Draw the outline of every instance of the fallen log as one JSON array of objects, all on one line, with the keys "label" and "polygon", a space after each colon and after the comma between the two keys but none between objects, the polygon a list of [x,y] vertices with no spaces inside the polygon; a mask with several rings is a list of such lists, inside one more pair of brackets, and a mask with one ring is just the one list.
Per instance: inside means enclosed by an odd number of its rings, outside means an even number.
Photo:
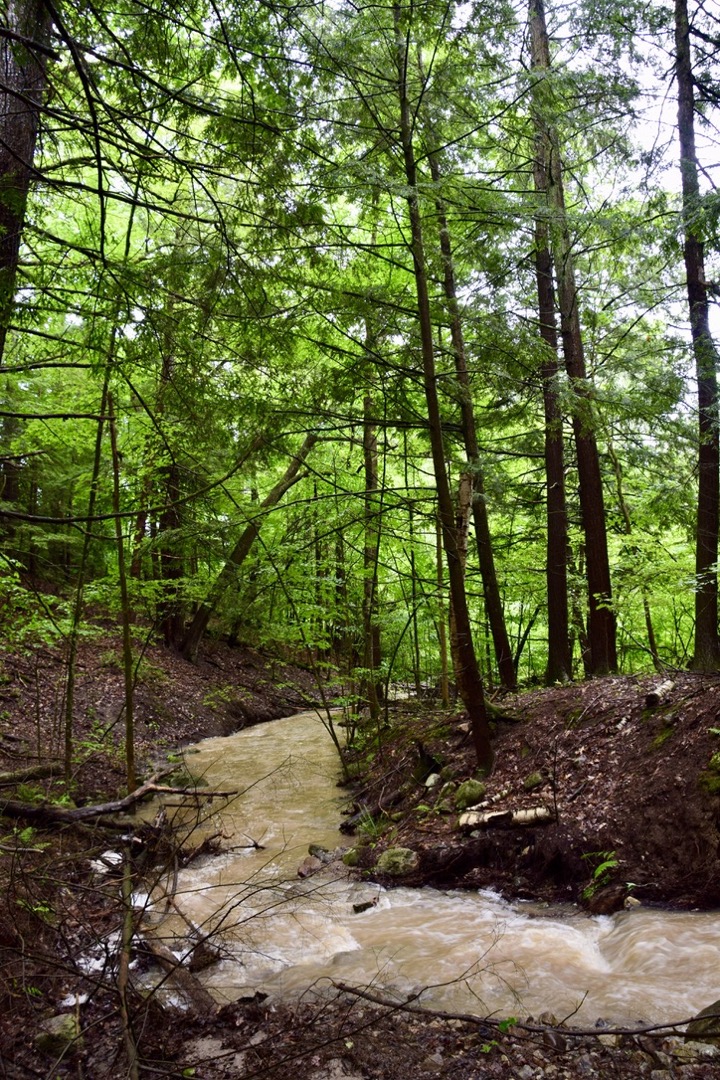
[{"label": "fallen log", "polygon": [[654,686],[646,695],[645,700],[645,707],[648,709],[654,709],[666,703],[671,693],[675,686],[675,682],[671,680],[666,680]]},{"label": "fallen log", "polygon": [[555,813],[546,806],[538,806],[529,809],[497,811],[491,811],[469,810],[460,815],[458,822],[460,828],[469,828],[483,826],[488,828],[497,827],[511,828],[535,825],[548,824],[555,820]]},{"label": "fallen log", "polygon": [[53,761],[22,768],[9,772],[0,773],[0,787],[9,787],[26,782],[30,780],[46,778],[55,775],[60,775],[63,771],[63,763],[59,761]]},{"label": "fallen log", "polygon": [[151,779],[122,799],[84,807],[64,807],[51,803],[31,803],[15,800],[0,800],[0,816],[20,818],[45,824],[81,824],[91,822],[101,817],[114,815],[134,808],[138,803],[155,794],[181,794],[186,797],[205,800],[215,798],[229,798],[237,795],[239,791],[208,791],[204,789],[192,789],[162,785]]}]

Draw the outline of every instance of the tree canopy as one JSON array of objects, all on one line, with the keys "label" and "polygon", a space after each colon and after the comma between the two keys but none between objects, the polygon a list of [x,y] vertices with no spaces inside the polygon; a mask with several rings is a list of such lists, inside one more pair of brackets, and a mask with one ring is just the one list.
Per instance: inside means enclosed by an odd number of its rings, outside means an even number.
[{"label": "tree canopy", "polygon": [[[448,668],[473,722],[478,753],[489,764],[482,688],[652,666],[717,667],[718,408],[716,347],[720,202],[716,185],[720,19],[707,4],[677,0],[674,8],[591,0],[575,6],[443,0],[373,4],[182,0],[171,9],[134,0],[76,6],[48,0],[6,0],[0,35],[0,381],[0,555],[4,632],[30,644],[43,636],[66,644],[71,672],[74,643],[95,604],[120,614],[132,663],[131,628],[141,624],[192,658],[205,628],[332,669],[376,712],[388,681],[447,686]],[[72,675],[65,710],[71,738]]]}]

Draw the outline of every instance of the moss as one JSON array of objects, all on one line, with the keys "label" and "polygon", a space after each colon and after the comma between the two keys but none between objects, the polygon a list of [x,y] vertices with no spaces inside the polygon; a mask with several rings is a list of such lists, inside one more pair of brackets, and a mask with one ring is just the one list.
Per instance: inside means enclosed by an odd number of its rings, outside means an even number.
[{"label": "moss", "polygon": [[460,785],[455,794],[455,802],[456,808],[460,811],[464,810],[468,807],[477,804],[484,796],[486,792],[486,786],[483,782],[471,779],[466,781]]},{"label": "moss", "polygon": [[669,726],[665,726],[653,740],[651,745],[653,749],[660,749],[670,738],[674,733],[674,729]]},{"label": "moss", "polygon": [[571,729],[577,726],[585,710],[582,708],[578,708],[568,712],[565,722],[566,728]]},{"label": "moss", "polygon": [[698,781],[698,786],[703,790],[712,795],[720,795],[720,774],[713,772],[705,771],[699,774]]},{"label": "moss", "polygon": [[523,787],[527,792],[541,786],[545,783],[545,779],[542,773],[538,772],[533,772],[523,780]]}]

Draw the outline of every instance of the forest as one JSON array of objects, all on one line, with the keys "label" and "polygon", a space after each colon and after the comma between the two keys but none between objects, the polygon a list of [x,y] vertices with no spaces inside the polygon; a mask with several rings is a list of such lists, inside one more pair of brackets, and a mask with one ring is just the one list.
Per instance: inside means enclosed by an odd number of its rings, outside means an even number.
[{"label": "forest", "polygon": [[575,4],[488,2],[305,3],[186,0],[170,7],[137,0],[73,5],[45,0],[5,0],[0,37],[0,366],[1,603],[4,636],[15,648],[45,642],[66,650],[65,749],[72,753],[74,656],[101,612],[123,627],[128,755],[132,758],[133,653],[141,630],[192,660],[206,631],[308,663],[376,715],[388,684],[458,693],[470,716],[478,761],[491,762],[484,693],[607,673],[720,667],[717,588],[719,451],[716,346],[720,201],[717,190],[720,16],[711,0],[676,0],[675,6],[593,0]]},{"label": "forest", "polygon": [[[720,856],[719,412],[720,256],[720,9],[715,0],[302,0],[0,0],[0,1074],[9,1077],[168,1077],[384,1080],[438,1077],[715,1076],[720,1001],[688,1021],[716,992]],[[485,1004],[472,984],[510,923],[523,925],[542,960],[539,1006]],[[420,911],[421,969],[411,982],[391,972],[404,947],[385,915],[394,906]],[[424,952],[432,910],[456,903],[461,970],[444,975],[449,936]],[[324,961],[292,1000],[278,992],[277,970],[307,963],[320,949]],[[470,987],[470,1013],[433,1012],[430,990]],[[379,915],[370,973],[362,973],[357,942]],[[510,986],[525,961],[511,950],[499,981]],[[296,809],[324,834],[293,833]],[[282,916],[287,916],[290,960],[278,959]],[[571,1026],[588,993],[589,1028]],[[591,996],[601,967],[609,997]]]}]

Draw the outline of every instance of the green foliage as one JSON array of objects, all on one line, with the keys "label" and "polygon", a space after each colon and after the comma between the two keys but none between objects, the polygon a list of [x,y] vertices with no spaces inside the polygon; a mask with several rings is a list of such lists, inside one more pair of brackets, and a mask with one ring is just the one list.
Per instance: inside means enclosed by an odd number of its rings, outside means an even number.
[{"label": "green foliage", "polygon": [[386,833],[390,824],[390,820],[383,812],[375,816],[363,809],[360,819],[357,826],[357,830],[365,837],[367,841],[374,842],[383,837]]},{"label": "green foliage", "polygon": [[698,777],[698,784],[701,789],[712,795],[720,795],[720,774],[714,771],[702,771]]},{"label": "green foliage", "polygon": [[582,858],[596,864],[592,871],[592,880],[583,890],[583,899],[589,899],[601,888],[609,884],[613,872],[619,864],[618,857],[614,851],[599,851],[584,854]]},{"label": "green foliage", "polygon": [[[675,328],[682,220],[664,148],[634,145],[637,86],[653,81],[652,50],[663,56],[666,15],[659,10],[622,11],[603,0],[572,10],[568,34],[553,37],[553,65],[539,81],[527,68],[524,15],[500,0],[470,9],[399,4],[397,14],[408,51],[407,92],[413,119],[418,184],[411,192],[401,163],[395,10],[364,5],[301,6],[283,12],[255,2],[224,8],[183,0],[172,19],[164,9],[71,5],[64,15],[68,38],[83,42],[95,79],[92,112],[83,82],[66,54],[52,73],[64,109],[46,111],[33,169],[48,180],[30,192],[22,277],[2,362],[5,412],[0,421],[0,508],[13,512],[0,539],[0,627],[14,647],[54,646],[96,632],[89,614],[120,618],[105,388],[111,390],[117,421],[120,499],[133,617],[170,639],[209,596],[214,605],[213,631],[340,672],[355,683],[347,702],[359,709],[366,680],[436,683],[440,669],[438,634],[447,617],[446,585],[438,586],[435,543],[436,495],[429,457],[407,197],[416,196],[423,224],[445,448],[453,486],[468,463],[460,434],[461,409],[469,393],[478,420],[483,484],[505,617],[515,645],[537,612],[517,665],[521,681],[543,679],[546,655],[544,419],[539,371],[546,352],[534,322],[533,236],[540,203],[532,191],[533,109],[557,129],[567,170],[568,225],[575,250],[593,409],[583,409],[600,446],[621,668],[650,670],[646,611],[650,611],[662,661],[683,666],[689,658],[693,628],[695,427],[687,334]],[[555,381],[564,416],[576,674],[587,603],[576,467],[569,439],[577,398],[562,369]],[[471,383],[466,392],[455,376],[437,225],[439,197],[445,203]],[[269,513],[263,503],[308,428],[322,433],[307,472]],[[368,549],[377,552],[376,607],[383,645],[375,670],[368,671],[363,635]],[[478,652],[492,651],[475,551],[470,543],[467,587]],[[691,213],[711,259],[716,257],[720,198],[704,191]],[[211,589],[249,521],[263,523],[261,536],[217,597]],[[378,449],[378,490],[365,491],[363,444],[370,415]],[[705,119],[711,120],[715,76],[703,52],[694,57]],[[434,152],[442,165],[437,181],[428,166]]]},{"label": "green foliage", "polygon": [[223,687],[217,687],[207,693],[202,700],[203,705],[210,708],[214,711],[220,711],[238,700],[238,692],[237,687],[231,685]]}]

